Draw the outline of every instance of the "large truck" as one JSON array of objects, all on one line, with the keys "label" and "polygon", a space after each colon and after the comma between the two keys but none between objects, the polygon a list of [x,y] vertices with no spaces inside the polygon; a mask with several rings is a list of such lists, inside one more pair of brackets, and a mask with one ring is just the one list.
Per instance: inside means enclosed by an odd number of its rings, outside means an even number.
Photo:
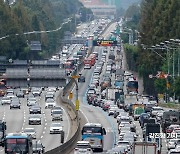
[{"label": "large truck", "polygon": [[[162,143],[162,139],[160,133],[161,135],[161,128],[159,123],[147,123],[145,128],[145,132],[144,139],[146,142],[152,142],[157,144],[157,154],[161,154]],[[160,135],[157,135],[158,134]]]},{"label": "large truck", "polygon": [[110,87],[106,88],[106,99],[109,100],[115,100],[116,98],[116,92],[118,92],[120,91],[116,88],[108,88]]},{"label": "large truck", "polygon": [[4,142],[6,134],[6,122],[5,122],[1,120],[0,121],[0,129],[1,127],[0,132],[1,133],[0,140],[0,145],[3,146],[4,146]]},{"label": "large truck", "polygon": [[138,101],[137,94],[125,94],[124,103],[126,112],[127,111],[129,111],[129,107],[133,104]]},{"label": "large truck", "polygon": [[157,144],[152,142],[134,142],[133,147],[133,154],[157,154]]},{"label": "large truck", "polygon": [[132,113],[135,121],[139,119],[140,115],[145,112],[144,108],[144,104],[133,104],[132,107]]}]

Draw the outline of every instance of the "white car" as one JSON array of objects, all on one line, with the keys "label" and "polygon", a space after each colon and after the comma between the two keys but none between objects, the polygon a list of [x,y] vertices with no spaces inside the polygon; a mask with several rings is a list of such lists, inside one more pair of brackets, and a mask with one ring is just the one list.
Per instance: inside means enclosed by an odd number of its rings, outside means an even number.
[{"label": "white car", "polygon": [[31,106],[32,106],[36,104],[37,102],[36,98],[34,97],[30,97],[28,100],[28,104],[26,105]]},{"label": "white car", "polygon": [[9,97],[4,96],[1,100],[1,103],[2,105],[7,104],[11,104],[11,98]]},{"label": "white car", "polygon": [[91,65],[89,64],[85,64],[84,69],[91,69]]},{"label": "white car", "polygon": [[77,146],[74,151],[74,154],[93,154],[93,152],[90,144],[89,141],[78,141],[77,144]]},{"label": "white car", "polygon": [[52,123],[50,127],[50,134],[61,134],[63,130],[63,125],[62,127],[61,123]]},{"label": "white car", "polygon": [[155,107],[152,107],[151,111],[151,115],[152,117],[157,116],[158,112],[161,112],[165,110],[163,108],[158,106],[153,106]]},{"label": "white car", "polygon": [[173,149],[177,148],[176,147],[176,145],[179,140],[180,139],[171,139],[166,143],[168,143],[167,146],[168,150]]},{"label": "white car", "polygon": [[33,139],[36,139],[36,133],[35,128],[25,128],[23,132],[30,136],[32,136]]},{"label": "white car", "polygon": [[54,108],[56,105],[56,103],[54,99],[48,98],[46,101],[45,109],[50,108]]}]

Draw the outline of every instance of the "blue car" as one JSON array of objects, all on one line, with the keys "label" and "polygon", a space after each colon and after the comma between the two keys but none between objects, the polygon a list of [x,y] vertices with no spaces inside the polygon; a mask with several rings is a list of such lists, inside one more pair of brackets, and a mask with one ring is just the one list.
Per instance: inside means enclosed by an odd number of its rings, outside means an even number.
[{"label": "blue car", "polygon": [[149,119],[150,117],[151,116],[147,113],[142,113],[139,118],[139,122],[142,129],[144,126],[144,119]]}]

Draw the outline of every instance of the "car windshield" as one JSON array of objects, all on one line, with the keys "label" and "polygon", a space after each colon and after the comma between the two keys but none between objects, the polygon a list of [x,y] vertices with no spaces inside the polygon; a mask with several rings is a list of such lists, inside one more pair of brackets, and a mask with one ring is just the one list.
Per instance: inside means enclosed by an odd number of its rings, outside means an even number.
[{"label": "car windshield", "polygon": [[49,98],[45,101],[48,102],[54,102],[54,99]]},{"label": "car windshield", "polygon": [[91,148],[91,146],[87,144],[77,144],[77,148],[88,149],[86,148]]},{"label": "car windshield", "polygon": [[27,143],[26,145],[27,140],[25,139],[7,139],[6,143],[7,141],[7,147],[5,148],[7,148],[9,152],[16,152],[21,153],[22,151],[26,151],[27,149]]},{"label": "car windshield", "polygon": [[52,123],[51,127],[61,127],[61,124],[59,123]]},{"label": "car windshield", "polygon": [[86,134],[91,133],[102,133],[102,128],[100,127],[84,127],[83,130],[83,134],[85,134],[88,133]]},{"label": "car windshield", "polygon": [[2,100],[10,100],[10,98],[8,97],[3,97]]},{"label": "car windshield", "polygon": [[30,108],[35,109],[39,109],[41,107],[39,106],[35,106],[35,105]]},{"label": "car windshield", "polygon": [[56,114],[62,114],[62,110],[53,110],[53,112],[51,113]]}]

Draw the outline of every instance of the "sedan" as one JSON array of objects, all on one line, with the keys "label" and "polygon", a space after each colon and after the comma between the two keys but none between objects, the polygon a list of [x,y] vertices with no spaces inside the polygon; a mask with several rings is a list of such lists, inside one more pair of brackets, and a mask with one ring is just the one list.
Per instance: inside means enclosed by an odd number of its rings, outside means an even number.
[{"label": "sedan", "polygon": [[31,115],[29,118],[29,125],[35,124],[36,125],[41,125],[41,115],[34,114],[36,115]]},{"label": "sedan", "polygon": [[26,128],[24,129],[24,133],[25,133],[30,136],[34,139],[36,139],[36,132],[34,128]]},{"label": "sedan", "polygon": [[38,105],[34,105],[29,108],[29,113],[32,114],[41,114],[41,107]]},{"label": "sedan", "polygon": [[26,105],[30,106],[34,105],[38,102],[37,101],[35,97],[30,97],[28,100],[28,104]]},{"label": "sedan", "polygon": [[15,108],[21,109],[20,108],[21,105],[19,101],[15,100],[11,100],[10,109]]},{"label": "sedan", "polygon": [[63,130],[63,126],[59,123],[52,123],[50,127],[50,134],[61,134]]},{"label": "sedan", "polygon": [[19,90],[16,94],[16,95],[19,99],[20,97],[23,98],[24,98],[24,92]]},{"label": "sedan", "polygon": [[54,99],[48,98],[46,101],[45,109],[50,108],[54,108],[56,105],[56,103]]},{"label": "sedan", "polygon": [[9,97],[4,96],[1,101],[2,106],[3,105],[6,104],[10,104],[11,102],[11,98]]},{"label": "sedan", "polygon": [[37,153],[35,154],[39,153],[37,154],[43,154],[45,152],[45,148],[42,143],[36,142],[37,143],[33,143],[33,153]]}]

